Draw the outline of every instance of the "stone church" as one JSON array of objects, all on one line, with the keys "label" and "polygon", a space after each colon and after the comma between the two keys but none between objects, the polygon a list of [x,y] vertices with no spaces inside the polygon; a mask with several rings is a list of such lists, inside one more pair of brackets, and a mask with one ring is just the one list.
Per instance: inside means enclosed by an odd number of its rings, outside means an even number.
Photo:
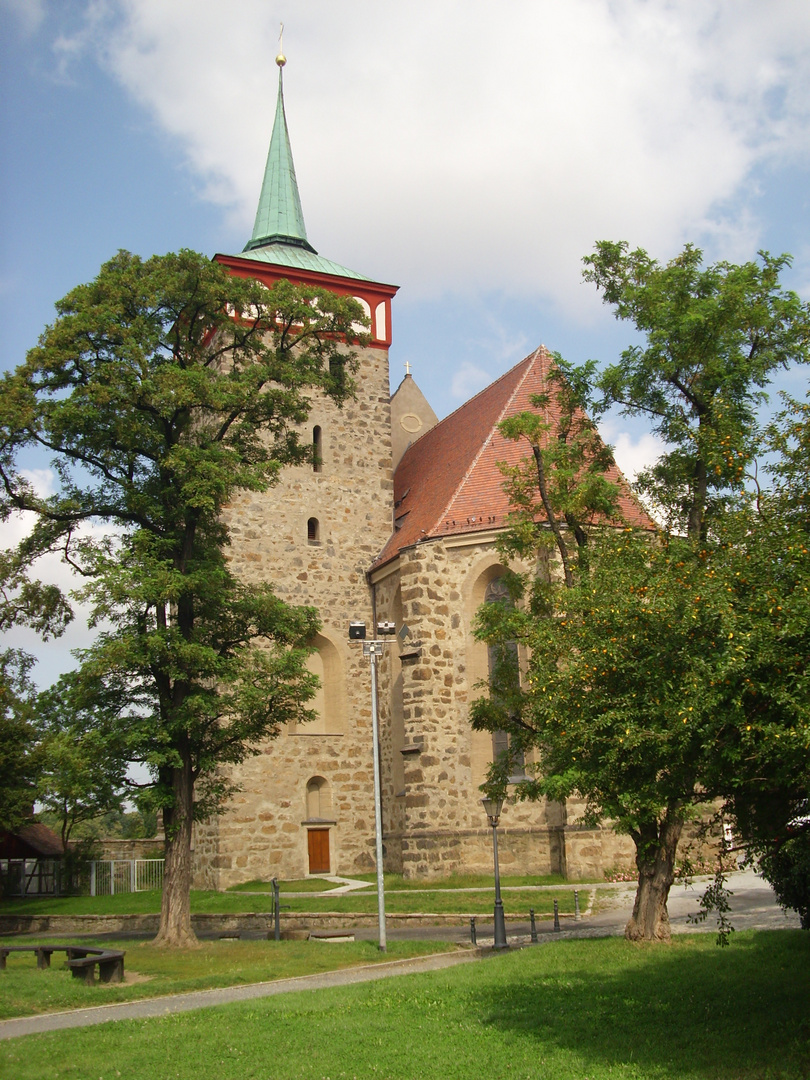
[{"label": "stone church", "polygon": [[[358,350],[357,397],[340,408],[322,399],[313,400],[306,437],[314,444],[316,465],[286,469],[278,485],[263,493],[243,493],[229,510],[233,567],[247,581],[269,581],[286,602],[317,607],[322,623],[310,664],[320,680],[315,722],[289,728],[237,769],[238,791],[226,813],[197,827],[194,846],[195,884],[221,889],[248,880],[367,872],[374,869],[375,827],[370,666],[359,641],[349,641],[349,622],[393,621],[398,629],[380,662],[378,690],[385,868],[411,877],[492,870],[492,841],[479,790],[499,742],[491,733],[471,730],[467,712],[488,672],[488,652],[472,635],[474,616],[479,605],[497,597],[504,566],[494,544],[509,511],[497,462],[514,462],[525,450],[499,436],[497,422],[529,407],[530,396],[543,392],[551,358],[542,346],[441,422],[409,373],[391,396],[388,365],[395,286],[373,281],[318,254],[307,238],[284,111],[282,79],[283,57],[279,57],[279,87],[274,126],[252,238],[240,254],[215,256],[234,275],[254,277],[270,286],[281,277],[358,299],[370,321],[370,343]],[[575,879],[630,862],[631,844],[607,830],[578,826],[579,805],[540,802],[506,804],[498,831],[504,873],[563,873]],[[625,485],[623,512],[630,522],[644,522]]]}]

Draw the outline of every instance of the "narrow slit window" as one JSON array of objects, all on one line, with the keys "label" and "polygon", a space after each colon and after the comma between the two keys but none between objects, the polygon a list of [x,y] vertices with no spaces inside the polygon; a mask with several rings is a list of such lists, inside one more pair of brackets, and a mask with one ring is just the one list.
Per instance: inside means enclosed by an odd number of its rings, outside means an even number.
[{"label": "narrow slit window", "polygon": [[313,434],[312,438],[313,446],[313,471],[321,474],[323,465],[323,446],[322,431],[321,426],[317,425],[313,427]]},{"label": "narrow slit window", "polygon": [[317,518],[312,517],[308,519],[307,526],[307,539],[310,544],[316,544],[320,543],[320,524]]}]

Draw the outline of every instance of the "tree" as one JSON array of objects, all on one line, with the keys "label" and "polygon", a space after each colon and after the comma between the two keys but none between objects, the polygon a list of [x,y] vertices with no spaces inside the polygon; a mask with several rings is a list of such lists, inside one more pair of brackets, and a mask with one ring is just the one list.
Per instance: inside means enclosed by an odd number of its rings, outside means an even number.
[{"label": "tree", "polygon": [[76,827],[93,820],[111,810],[120,810],[127,788],[126,778],[128,762],[127,741],[116,713],[106,709],[106,692],[102,682],[92,686],[70,674],[60,678],[54,686],[38,695],[36,702],[36,720],[42,764],[37,785],[37,800],[39,807],[57,821],[63,845],[66,851]]},{"label": "tree", "polygon": [[[731,742],[717,763],[720,736],[744,726],[746,695],[739,693],[751,655],[737,631],[736,552],[723,531],[749,504],[744,482],[759,444],[756,408],[775,368],[806,359],[810,313],[794,294],[781,290],[778,279],[788,257],[735,266],[723,263],[703,269],[701,252],[690,246],[664,267],[640,250],[629,254],[626,244],[602,243],[586,261],[586,279],[595,282],[621,319],[630,319],[647,338],[594,380],[604,403],[647,417],[668,448],[637,484],[665,523],[654,542],[634,531],[601,530],[587,564],[561,585],[518,579],[514,612],[481,612],[480,635],[489,641],[517,641],[529,657],[520,686],[509,695],[496,686],[488,702],[476,704],[472,718],[480,727],[506,723],[516,746],[537,753],[537,777],[518,787],[519,796],[563,798],[575,792],[586,799],[591,821],[606,815],[635,841],[639,885],[627,937],[667,939],[669,930],[666,902],[674,876],[677,846],[685,820],[727,780],[739,755]],[[543,513],[530,499],[519,507],[522,523],[509,536],[504,547],[531,556],[547,504],[542,498]],[[492,782],[504,781],[496,766]]]},{"label": "tree", "polygon": [[766,445],[774,456],[768,469],[774,484],[760,493],[728,553],[734,560],[733,580],[741,630],[750,658],[738,691],[743,703],[743,714],[736,728],[730,724],[722,734],[726,754],[734,753],[734,767],[723,786],[726,814],[734,820],[736,834],[771,885],[782,905],[798,910],[805,929],[810,929],[810,682],[807,659],[810,654],[810,405],[787,400],[787,406],[769,427]]},{"label": "tree", "polygon": [[36,794],[36,784],[41,766],[41,755],[37,746],[36,733],[32,722],[34,690],[29,674],[34,659],[18,650],[8,649],[0,653],[0,834],[14,831],[30,819]]},{"label": "tree", "polygon": [[[26,548],[28,556],[57,548],[88,582],[79,595],[92,603],[95,622],[109,625],[80,657],[77,687],[100,685],[126,736],[128,756],[152,769],[156,801],[163,809],[167,843],[159,944],[193,944],[189,907],[191,821],[215,811],[232,790],[221,768],[252,754],[288,720],[305,720],[315,681],[304,666],[310,640],[319,625],[315,611],[285,606],[268,586],[247,588],[229,569],[226,505],[240,489],[264,490],[285,465],[311,459],[311,446],[299,443],[298,428],[307,418],[311,394],[321,392],[341,403],[352,391],[353,355],[344,343],[356,339],[365,319],[357,303],[316,288],[300,288],[282,281],[270,291],[257,282],[228,276],[221,267],[190,251],[144,260],[123,251],[104,266],[95,281],[77,288],[57,304],[57,318],[18,370],[6,377],[0,407],[0,470],[9,506],[34,511],[39,519]],[[14,470],[18,453],[37,447],[53,453],[59,491],[41,499]],[[101,523],[108,530],[102,537],[78,531],[87,522]]]}]

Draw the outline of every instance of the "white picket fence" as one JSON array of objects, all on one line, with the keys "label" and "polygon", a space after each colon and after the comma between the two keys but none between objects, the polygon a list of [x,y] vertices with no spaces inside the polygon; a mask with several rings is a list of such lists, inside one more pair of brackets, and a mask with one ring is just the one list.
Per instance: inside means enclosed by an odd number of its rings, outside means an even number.
[{"label": "white picket fence", "polygon": [[92,896],[112,895],[161,889],[163,881],[164,859],[135,859],[133,860],[98,860],[90,863],[90,892]]}]

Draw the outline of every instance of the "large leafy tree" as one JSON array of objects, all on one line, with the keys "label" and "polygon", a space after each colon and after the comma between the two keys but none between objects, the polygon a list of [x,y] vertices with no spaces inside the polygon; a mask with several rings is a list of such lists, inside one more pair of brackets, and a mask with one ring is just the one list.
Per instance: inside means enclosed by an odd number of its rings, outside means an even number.
[{"label": "large leafy tree", "polygon": [[772,483],[759,493],[750,513],[737,523],[738,535],[727,548],[738,616],[738,635],[749,657],[736,692],[744,706],[738,724],[729,724],[719,737],[723,752],[712,760],[715,767],[725,758],[732,757],[734,766],[726,777],[715,777],[725,796],[725,811],[735,820],[735,831],[757,862],[783,905],[798,910],[804,927],[810,929],[810,673],[808,667],[810,644],[810,404],[788,401],[787,406],[770,426],[766,444],[773,454],[768,470]]},{"label": "large leafy tree", "polygon": [[[86,581],[82,594],[104,629],[82,657],[76,685],[104,687],[105,707],[117,716],[132,760],[145,762],[153,773],[156,801],[163,807],[167,844],[159,943],[176,946],[194,942],[189,909],[191,821],[216,810],[230,790],[220,769],[251,754],[287,720],[305,718],[314,683],[305,666],[306,644],[318,626],[315,611],[288,607],[266,586],[244,586],[229,569],[226,505],[240,489],[262,490],[274,481],[284,465],[304,461],[313,449],[297,437],[313,393],[321,392],[341,403],[352,391],[353,356],[345,343],[356,338],[364,317],[355,301],[281,282],[270,291],[257,282],[235,278],[197,253],[183,251],[145,261],[124,251],[104,266],[95,281],[77,288],[57,304],[57,317],[19,369],[5,378],[0,404],[0,469],[8,507],[35,511],[39,520],[25,547],[27,557],[58,548]],[[17,472],[18,456],[35,448],[50,452],[58,482],[56,495],[40,498]],[[103,525],[105,532],[81,530],[88,522]]]},{"label": "large leafy tree", "polygon": [[[701,252],[690,246],[665,266],[623,244],[603,243],[586,261],[586,277],[599,287],[619,318],[629,320],[646,337],[594,380],[606,403],[645,417],[668,447],[638,485],[665,524],[653,540],[633,531],[602,530],[588,564],[558,586],[518,578],[517,593],[522,600],[511,612],[482,612],[481,633],[489,642],[516,641],[526,646],[527,669],[520,684],[496,692],[475,708],[474,721],[482,726],[509,725],[516,746],[537,751],[537,778],[524,784],[518,794],[562,798],[575,792],[586,799],[590,818],[608,817],[634,840],[640,884],[627,933],[630,938],[668,938],[667,904],[682,827],[699,802],[722,792],[741,756],[730,731],[744,729],[751,701],[744,691],[753,638],[740,632],[739,540],[746,528],[727,529],[750,509],[745,484],[760,443],[756,412],[769,379],[778,367],[806,360],[810,321],[807,307],[778,284],[787,259],[763,255],[757,264],[703,266]],[[531,555],[546,499],[520,506],[523,522],[507,540],[506,547]],[[496,767],[492,782],[504,779]]]}]

